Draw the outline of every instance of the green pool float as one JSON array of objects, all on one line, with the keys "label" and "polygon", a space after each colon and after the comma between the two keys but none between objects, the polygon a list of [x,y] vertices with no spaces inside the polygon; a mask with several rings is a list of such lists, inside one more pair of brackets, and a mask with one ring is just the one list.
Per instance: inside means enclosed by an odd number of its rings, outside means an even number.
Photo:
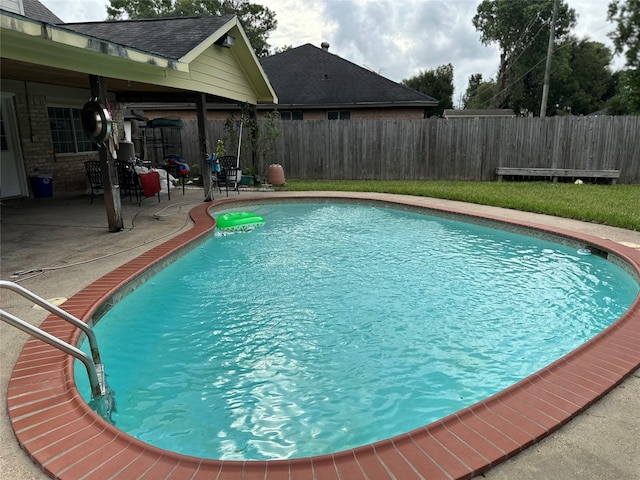
[{"label": "green pool float", "polygon": [[218,216],[216,219],[216,226],[219,230],[228,231],[251,231],[256,227],[264,225],[265,221],[263,217],[249,212],[231,212]]}]

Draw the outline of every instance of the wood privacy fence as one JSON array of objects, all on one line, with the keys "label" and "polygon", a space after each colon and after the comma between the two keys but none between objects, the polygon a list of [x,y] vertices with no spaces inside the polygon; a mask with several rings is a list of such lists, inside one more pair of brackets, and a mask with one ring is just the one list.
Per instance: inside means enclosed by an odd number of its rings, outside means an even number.
[{"label": "wood privacy fence", "polygon": [[[335,121],[277,121],[280,134],[274,142],[274,152],[264,160],[261,170],[264,176],[268,163],[282,164],[287,179],[364,180],[495,180],[495,167],[552,168],[603,170],[617,169],[621,171],[619,183],[640,183],[640,117],[620,116],[585,117],[507,118],[398,120],[394,119]],[[196,121],[187,121],[182,132],[183,157],[192,163],[198,158]],[[223,121],[209,121],[207,127],[209,146],[213,148],[217,139],[225,138]],[[241,151],[241,165],[246,168],[250,165],[248,140],[245,136]],[[227,145],[227,154],[235,154],[237,145]]]}]

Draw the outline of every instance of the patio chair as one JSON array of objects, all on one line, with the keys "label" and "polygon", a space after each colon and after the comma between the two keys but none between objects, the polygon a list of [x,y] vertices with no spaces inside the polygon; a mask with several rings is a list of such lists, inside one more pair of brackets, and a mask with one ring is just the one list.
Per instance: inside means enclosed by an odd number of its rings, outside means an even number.
[{"label": "patio chair", "polygon": [[135,167],[131,162],[122,162],[116,162],[116,166],[117,170],[121,196],[128,194],[131,201],[134,194],[139,206],[140,206],[143,199],[157,194],[160,203],[160,179],[158,172],[150,172],[146,174],[137,174]]},{"label": "patio chair", "polygon": [[229,190],[229,184],[233,184],[233,189],[239,193],[238,184],[239,186],[238,174],[241,173],[241,168],[237,164],[237,156],[227,155],[229,156],[224,156],[218,157],[221,171],[217,175],[216,181],[221,194],[221,185],[224,184],[226,189],[227,197]]},{"label": "patio chair", "polygon": [[141,173],[137,175],[137,179],[141,188],[141,195],[139,199],[139,206],[142,199],[150,197],[157,195],[158,199],[158,202],[160,202],[160,194],[161,190],[160,173],[156,171],[152,171],[147,173]]},{"label": "patio chair", "polygon": [[121,197],[128,194],[131,202],[134,194],[139,205],[140,205],[142,194],[142,188],[137,174],[135,171],[134,167],[130,162],[122,161],[117,161],[116,166]]},{"label": "patio chair", "polygon": [[84,162],[87,177],[91,191],[90,204],[92,204],[94,197],[99,195],[98,191],[103,190],[102,172],[101,172],[100,161],[91,160]]}]

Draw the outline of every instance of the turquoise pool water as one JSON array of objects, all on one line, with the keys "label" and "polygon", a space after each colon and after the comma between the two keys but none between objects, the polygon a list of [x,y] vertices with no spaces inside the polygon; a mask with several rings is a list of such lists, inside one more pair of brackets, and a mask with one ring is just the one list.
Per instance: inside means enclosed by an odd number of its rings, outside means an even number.
[{"label": "turquoise pool water", "polygon": [[[300,457],[334,452],[390,437],[432,422],[503,389],[548,364],[588,340],[618,318],[638,295],[638,284],[620,268],[595,255],[534,238],[470,224],[391,209],[352,205],[291,204],[242,207],[263,216],[267,224],[251,233],[215,237],[164,269],[112,308],[95,327],[104,363],[117,403],[116,426],[139,439],[162,448],[200,457],[226,459],[267,459]],[[89,395],[83,367],[76,368],[79,389]]]}]

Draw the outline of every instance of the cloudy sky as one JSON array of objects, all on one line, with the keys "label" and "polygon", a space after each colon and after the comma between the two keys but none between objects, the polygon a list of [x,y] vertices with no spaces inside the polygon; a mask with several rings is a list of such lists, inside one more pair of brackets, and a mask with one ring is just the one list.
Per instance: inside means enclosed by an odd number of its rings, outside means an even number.
[{"label": "cloudy sky", "polygon": [[[469,75],[482,72],[484,79],[495,77],[499,63],[497,46],[484,46],[480,41],[480,35],[471,24],[480,0],[252,0],[275,11],[278,26],[268,40],[273,47],[296,46],[309,43],[319,46],[324,41],[330,42],[330,52],[398,82],[416,75],[425,70],[432,70],[449,63],[453,64],[455,90],[454,101],[456,105],[466,89]],[[575,36],[605,43],[612,49],[612,43],[606,35],[615,28],[606,18],[609,0],[565,0],[578,14]],[[108,0],[39,0],[65,22],[98,21],[105,19]],[[624,66],[623,58],[616,56],[612,68],[616,71]]]}]

